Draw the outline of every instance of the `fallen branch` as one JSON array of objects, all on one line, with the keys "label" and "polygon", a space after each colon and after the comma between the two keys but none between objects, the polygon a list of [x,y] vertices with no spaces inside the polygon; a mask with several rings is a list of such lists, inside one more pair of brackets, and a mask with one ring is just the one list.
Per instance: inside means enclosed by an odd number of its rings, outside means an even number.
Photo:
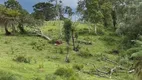
[{"label": "fallen branch", "polygon": [[103,55],[103,60],[106,61],[110,62],[114,64],[117,64],[118,66],[118,63],[109,59],[104,56]]},{"label": "fallen branch", "polygon": [[39,28],[35,30],[33,34],[29,34],[32,35],[33,35],[41,37],[47,40],[51,41],[53,39],[50,38],[46,35],[39,29]]},{"label": "fallen branch", "polygon": [[37,36],[41,37],[50,41],[53,40],[47,36],[43,34],[37,34]]}]

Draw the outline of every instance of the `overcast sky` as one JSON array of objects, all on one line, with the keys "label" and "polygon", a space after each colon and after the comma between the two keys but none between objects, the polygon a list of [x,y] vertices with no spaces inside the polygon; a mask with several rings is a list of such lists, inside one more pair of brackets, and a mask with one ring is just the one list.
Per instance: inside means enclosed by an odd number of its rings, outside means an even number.
[{"label": "overcast sky", "polygon": [[[48,0],[18,0],[23,7],[23,8],[27,10],[31,13],[33,10],[32,6],[37,3],[40,2],[44,2]],[[79,0],[62,0],[63,2],[64,7],[65,6],[70,6],[74,11],[77,5],[77,1]],[[0,4],[1,4],[5,3],[3,2],[8,0],[6,0],[0,0]]]}]

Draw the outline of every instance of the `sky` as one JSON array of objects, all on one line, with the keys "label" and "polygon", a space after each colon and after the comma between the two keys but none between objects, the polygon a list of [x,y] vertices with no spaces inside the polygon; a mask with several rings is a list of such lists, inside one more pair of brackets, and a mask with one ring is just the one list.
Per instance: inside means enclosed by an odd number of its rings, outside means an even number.
[{"label": "sky", "polygon": [[[20,1],[19,2],[22,6],[22,7],[31,13],[32,11],[33,13],[33,9],[32,6],[37,3],[40,2],[44,2],[48,0],[18,0],[16,1]],[[77,6],[77,1],[79,0],[62,0],[64,6],[70,6],[74,11]],[[0,4],[2,4],[6,1],[8,0],[0,0]]]}]

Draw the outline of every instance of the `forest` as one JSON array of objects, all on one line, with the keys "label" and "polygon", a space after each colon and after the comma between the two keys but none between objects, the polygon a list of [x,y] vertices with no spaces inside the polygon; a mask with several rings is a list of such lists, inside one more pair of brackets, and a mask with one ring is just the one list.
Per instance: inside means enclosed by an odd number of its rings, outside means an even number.
[{"label": "forest", "polygon": [[0,80],[142,80],[142,0],[77,0],[77,6],[75,9],[70,6],[66,6],[62,3],[67,0],[51,0],[41,1],[33,5],[31,5],[34,11],[30,12],[22,7],[18,0],[5,0],[5,2],[0,4]]}]

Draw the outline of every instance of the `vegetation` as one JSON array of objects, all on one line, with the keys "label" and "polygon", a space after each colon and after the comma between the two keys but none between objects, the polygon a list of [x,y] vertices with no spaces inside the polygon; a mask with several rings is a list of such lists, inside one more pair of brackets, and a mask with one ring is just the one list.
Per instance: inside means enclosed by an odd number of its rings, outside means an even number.
[{"label": "vegetation", "polygon": [[[64,6],[63,1],[65,0],[48,0],[45,2],[40,2],[33,5],[33,12],[31,13],[24,9],[18,1],[19,0],[7,0],[4,4],[0,4],[0,66],[0,80],[111,80],[142,80],[142,35],[142,22],[141,16],[142,10],[142,0],[79,0],[76,10],[69,6]],[[78,16],[78,19],[74,20],[74,16]]]}]

